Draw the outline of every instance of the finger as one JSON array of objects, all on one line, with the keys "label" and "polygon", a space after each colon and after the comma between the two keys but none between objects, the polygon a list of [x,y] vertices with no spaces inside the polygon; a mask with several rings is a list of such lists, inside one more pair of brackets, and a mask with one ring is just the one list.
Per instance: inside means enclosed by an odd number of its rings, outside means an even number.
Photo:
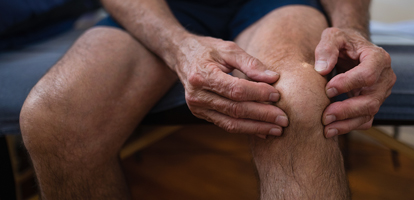
[{"label": "finger", "polygon": [[281,109],[273,105],[255,102],[241,102],[233,101],[210,92],[203,92],[194,93],[192,97],[186,97],[187,103],[194,114],[202,115],[205,109],[213,110],[234,118],[249,119],[257,121],[267,122],[276,124],[280,126],[287,127],[289,123],[287,116]]},{"label": "finger", "polygon": [[371,128],[372,126],[373,120],[374,118],[371,119],[371,120],[367,122],[356,128],[356,130],[367,130]]},{"label": "finger", "polygon": [[234,118],[243,119],[249,119],[257,121],[267,122],[276,124],[283,127],[287,127],[289,123],[287,115],[279,108],[273,105],[266,104],[255,102],[238,102],[232,101],[228,99],[218,97],[216,98],[212,98],[212,100],[209,104],[213,110],[214,110]]},{"label": "finger", "polygon": [[327,125],[333,122],[363,116],[374,116],[378,112],[380,107],[383,101],[373,96],[362,95],[362,96],[353,97],[340,102],[335,102],[329,105],[325,110],[323,116],[323,125]]},{"label": "finger", "polygon": [[259,83],[238,78],[225,73],[219,70],[216,70],[207,77],[201,77],[204,78],[202,88],[213,92],[229,99],[236,101],[247,101],[270,102],[276,102],[279,100],[280,96],[279,92],[272,86],[268,84],[264,83]]},{"label": "finger", "polygon": [[384,50],[381,54],[370,51],[376,51],[374,50],[365,50],[365,52],[361,54],[362,59],[360,64],[344,73],[338,75],[334,77],[327,83],[326,88],[327,97],[331,98],[340,94],[349,92],[352,90],[364,87],[369,87],[376,83],[380,77],[382,72],[385,68],[390,67],[389,61],[390,62],[389,58],[385,58],[382,54],[387,54]]},{"label": "finger", "polygon": [[242,133],[246,134],[267,135],[280,136],[282,133],[282,128],[274,124],[256,121],[245,119],[235,119],[212,110],[208,110],[205,112],[206,120],[212,122],[218,126],[231,133]]},{"label": "finger", "polygon": [[227,46],[221,55],[222,58],[225,63],[225,65],[230,67],[235,68],[241,71],[245,74],[251,79],[259,82],[274,83],[278,80],[279,74],[273,71],[267,69],[265,65],[256,58],[250,55],[240,48],[236,43],[232,42],[227,42]]},{"label": "finger", "polygon": [[372,119],[372,116],[360,116],[360,117],[344,120],[335,122],[324,127],[325,138],[330,138],[335,136],[338,135],[345,134],[351,131],[356,129],[362,125],[368,122]]},{"label": "finger", "polygon": [[[322,75],[326,75],[330,73],[335,67],[338,62],[338,58],[342,56],[340,54],[345,53],[346,57],[348,57],[354,60],[358,60],[360,54],[357,50],[361,48],[361,44],[370,44],[363,36],[359,34],[355,35],[355,33],[351,34],[335,27],[331,27],[324,30],[322,34],[321,39],[315,50],[315,70]],[[353,39],[348,39],[351,37]]]},{"label": "finger", "polygon": [[267,135],[260,134],[256,134],[256,136],[263,139],[267,139]]},{"label": "finger", "polygon": [[343,44],[346,43],[344,38],[342,35],[338,35],[339,30],[335,28],[329,28],[324,30],[322,34],[321,39],[315,50],[315,70],[322,75],[326,75],[330,73],[333,69],[337,63],[340,49]]}]

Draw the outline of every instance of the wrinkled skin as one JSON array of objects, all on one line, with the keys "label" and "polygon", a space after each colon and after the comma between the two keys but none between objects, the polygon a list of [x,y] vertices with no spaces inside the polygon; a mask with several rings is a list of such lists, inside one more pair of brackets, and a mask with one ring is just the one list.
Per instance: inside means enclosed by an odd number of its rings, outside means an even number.
[{"label": "wrinkled skin", "polygon": [[323,115],[323,122],[325,126],[325,134],[328,138],[336,135],[343,134],[356,129],[369,129],[372,125],[373,118],[386,98],[391,94],[391,89],[397,79],[391,67],[391,59],[389,55],[386,51],[370,42],[357,31],[348,29],[328,28],[322,33],[322,38],[315,51],[316,59],[316,64],[315,69],[322,75],[328,75],[337,65],[337,70],[340,74],[332,78],[326,85],[326,95],[331,98],[343,93],[347,93],[350,98],[344,101],[333,103],[326,108]]}]

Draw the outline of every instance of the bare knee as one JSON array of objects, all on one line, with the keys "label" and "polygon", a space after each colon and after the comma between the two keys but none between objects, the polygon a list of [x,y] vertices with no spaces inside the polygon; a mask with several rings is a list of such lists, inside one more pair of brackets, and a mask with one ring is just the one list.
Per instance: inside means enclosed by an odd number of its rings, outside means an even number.
[{"label": "bare knee", "polygon": [[[131,45],[132,38],[127,34],[119,30],[108,28],[95,28],[88,31],[81,37],[61,60],[40,80],[32,90],[26,100],[21,111],[20,120],[21,129],[25,144],[29,151],[33,153],[48,153],[60,151],[64,152],[70,150],[70,154],[85,152],[103,151],[104,147],[103,143],[110,145],[111,141],[106,134],[105,124],[110,124],[115,112],[116,97],[122,97],[124,93],[122,88],[130,79],[135,56],[128,56],[129,50],[134,49],[139,54],[141,46]],[[119,61],[117,65],[111,64],[114,60],[111,56]],[[120,146],[119,142],[114,140],[115,146]]]},{"label": "bare knee", "polygon": [[285,111],[289,118],[289,127],[285,128],[282,136],[264,140],[254,139],[252,143],[253,150],[253,154],[261,182],[262,192],[262,197],[274,195],[271,199],[346,199],[348,195],[347,192],[346,179],[343,167],[341,155],[336,141],[324,138],[323,133],[322,114],[329,101],[325,93],[325,89],[326,80],[314,71],[313,66],[299,66],[295,65],[288,69],[280,72],[281,76],[279,81],[275,85],[281,94],[281,100],[276,104]]},{"label": "bare knee", "polygon": [[305,63],[300,63],[293,67],[282,71],[280,79],[274,86],[281,92],[281,100],[277,104],[277,106],[284,110],[288,116],[290,122],[289,129],[298,129],[311,130],[318,129],[322,130],[323,127],[322,122],[322,114],[325,108],[330,102],[325,93],[325,86],[326,82],[325,78],[321,76],[314,70],[312,65]]},{"label": "bare knee", "polygon": [[[104,142],[98,135],[99,127],[94,123],[92,119],[85,114],[86,110],[82,113],[78,106],[73,106],[74,102],[65,98],[70,94],[60,91],[53,90],[49,89],[34,89],[27,98],[21,111],[20,118],[20,125],[24,143],[32,158],[42,157],[70,159],[71,158],[86,158],[103,149],[99,144]],[[36,87],[42,87],[43,84],[40,84]]]}]

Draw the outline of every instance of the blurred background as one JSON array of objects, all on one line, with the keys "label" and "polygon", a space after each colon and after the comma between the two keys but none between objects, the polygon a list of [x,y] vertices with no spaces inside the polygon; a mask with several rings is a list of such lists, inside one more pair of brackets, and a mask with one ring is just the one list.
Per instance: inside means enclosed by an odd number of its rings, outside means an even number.
[{"label": "blurred background", "polygon": [[372,0],[371,7],[370,12],[371,10],[371,19],[377,21],[389,23],[402,21],[413,20],[414,20],[414,14],[413,10],[414,6],[414,1],[410,0]]},{"label": "blurred background", "polygon": [[[179,126],[143,126],[130,139],[121,153],[122,164],[134,199],[170,199],[184,200],[188,199],[217,200],[245,200],[258,199],[258,184],[251,158],[247,136],[230,134],[210,124]],[[358,200],[410,200],[414,199],[414,159],[391,150],[388,146],[363,132],[355,131],[340,137],[340,144],[344,157],[353,199]],[[371,13],[373,40],[376,44],[414,45],[414,0],[372,0]],[[7,136],[8,143],[17,182],[16,186],[18,199],[39,199],[33,172],[28,161],[27,156],[19,136]],[[395,126],[377,126],[375,127],[414,149],[414,126],[398,126],[399,134],[395,136]],[[106,14],[99,12],[87,15],[83,21],[79,21],[76,25],[79,29],[84,29]]]}]

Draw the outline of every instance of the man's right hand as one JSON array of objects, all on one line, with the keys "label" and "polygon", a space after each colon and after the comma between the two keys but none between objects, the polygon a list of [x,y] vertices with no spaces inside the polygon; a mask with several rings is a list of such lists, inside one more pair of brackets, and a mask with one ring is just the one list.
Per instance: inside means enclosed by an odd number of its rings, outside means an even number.
[{"label": "man's right hand", "polygon": [[[168,66],[177,73],[185,88],[187,104],[194,115],[212,122],[230,132],[256,134],[264,138],[267,134],[276,135],[281,135],[282,126],[288,126],[288,121],[283,111],[272,105],[265,104],[262,102],[274,102],[278,100],[280,95],[274,87],[268,84],[276,82],[279,76],[271,71],[267,71],[265,66],[259,61],[246,53],[234,43],[207,37],[200,37],[187,32],[173,15],[164,0],[102,0],[105,7],[126,30],[151,51],[165,61]],[[252,81],[243,80],[227,75],[234,69],[238,69],[247,75]]]},{"label": "man's right hand", "polygon": [[[267,70],[265,66],[257,59],[248,54],[235,43],[208,37],[203,37],[192,35],[183,40],[178,50],[173,53],[176,60],[174,66],[170,66],[176,71],[185,88],[186,101],[193,114],[198,117],[214,123],[229,132],[255,134],[263,138],[267,135],[272,135],[279,136],[282,132],[282,127],[288,126],[288,120],[286,114],[280,109],[273,105],[266,104],[263,102],[276,102],[280,99],[280,94],[274,87],[268,84],[278,81],[279,76],[277,73]],[[234,69],[238,69],[249,77],[252,81],[237,78],[229,75]]]}]

